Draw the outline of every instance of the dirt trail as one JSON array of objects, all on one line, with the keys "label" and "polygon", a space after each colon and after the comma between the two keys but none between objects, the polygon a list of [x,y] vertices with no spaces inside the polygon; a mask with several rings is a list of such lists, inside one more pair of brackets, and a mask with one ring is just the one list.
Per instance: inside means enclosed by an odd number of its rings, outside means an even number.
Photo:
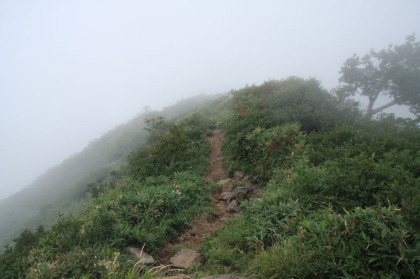
[{"label": "dirt trail", "polygon": [[[214,206],[214,212],[211,214],[205,214],[194,220],[190,224],[189,228],[181,234],[160,251],[158,253],[158,262],[161,264],[167,264],[172,255],[172,251],[175,246],[182,244],[191,249],[197,249],[204,241],[206,237],[216,232],[223,225],[225,221],[230,220],[236,217],[239,213],[230,213],[226,211],[228,205],[227,205],[226,201],[220,201],[219,199],[220,193],[216,193],[211,197],[211,202]],[[227,178],[226,170],[223,165],[223,154],[221,148],[223,143],[224,135],[222,130],[216,129],[208,139],[211,145],[211,152],[209,157],[210,161],[210,168],[208,172],[204,177],[206,182],[217,182],[223,186],[222,192],[231,192],[232,184],[236,182],[241,181],[249,186],[253,186],[246,179],[242,179],[239,177],[232,179]],[[258,193],[255,190],[252,196]]]}]

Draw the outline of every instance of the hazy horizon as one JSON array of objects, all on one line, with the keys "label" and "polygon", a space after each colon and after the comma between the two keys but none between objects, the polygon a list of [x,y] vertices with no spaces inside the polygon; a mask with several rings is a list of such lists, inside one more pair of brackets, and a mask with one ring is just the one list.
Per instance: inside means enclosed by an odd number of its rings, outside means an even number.
[{"label": "hazy horizon", "polygon": [[181,1],[172,2],[138,1],[20,1],[4,0],[0,2],[0,89],[1,97],[0,120],[0,200],[31,184],[35,178],[73,154],[79,152],[92,141],[116,126],[132,119],[147,106],[157,111],[182,99],[201,94],[217,94],[273,79],[282,79],[292,76],[318,79],[323,87],[330,90],[338,85],[339,70],[344,61],[355,53],[364,56],[370,49],[381,50],[392,44],[402,44],[407,35],[415,33],[420,37],[420,2],[412,0],[398,2],[389,0],[359,1]]}]

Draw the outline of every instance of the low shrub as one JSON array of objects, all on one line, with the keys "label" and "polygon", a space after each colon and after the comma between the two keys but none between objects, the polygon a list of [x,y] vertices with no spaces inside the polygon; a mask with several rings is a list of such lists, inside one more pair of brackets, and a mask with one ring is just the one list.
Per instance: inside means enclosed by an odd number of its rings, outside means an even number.
[{"label": "low shrub", "polygon": [[232,171],[234,167],[238,168],[246,173],[256,177],[259,181],[264,182],[268,181],[272,177],[274,169],[289,167],[295,159],[295,152],[299,152],[304,144],[304,138],[301,133],[299,124],[294,123],[281,126],[276,126],[269,129],[258,127],[249,133],[244,137],[240,137],[234,141],[234,145],[239,149],[231,158],[237,162],[231,167]]},{"label": "low shrub", "polygon": [[140,149],[129,156],[128,174],[140,181],[150,176],[169,175],[175,172],[188,171],[194,171],[200,174],[204,174],[208,166],[208,155],[210,151],[209,143],[203,138],[196,138],[196,136],[188,135],[182,126],[174,125],[169,128],[169,133],[161,137],[155,146],[147,149]]}]

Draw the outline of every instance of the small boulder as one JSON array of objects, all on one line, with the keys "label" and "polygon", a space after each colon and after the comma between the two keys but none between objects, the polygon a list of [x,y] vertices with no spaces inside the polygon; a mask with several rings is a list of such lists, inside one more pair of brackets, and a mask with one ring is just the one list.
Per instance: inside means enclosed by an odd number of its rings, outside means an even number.
[{"label": "small boulder", "polygon": [[240,199],[246,199],[251,191],[252,190],[248,187],[238,186],[232,192],[233,196]]},{"label": "small boulder", "polygon": [[218,184],[224,187],[224,186],[232,181],[232,179],[228,178],[226,179],[221,180],[218,182],[216,183]]},{"label": "small boulder", "polygon": [[174,255],[175,256],[170,259],[171,266],[172,265],[179,268],[186,269],[190,268],[192,265],[195,259],[199,257],[199,254],[194,250],[183,248]]},{"label": "small boulder", "polygon": [[244,176],[243,175],[240,171],[235,171],[234,173],[234,177],[236,178],[240,178]]},{"label": "small boulder", "polygon": [[236,196],[231,192],[225,192],[221,193],[221,194],[219,198],[219,200],[223,200],[229,202]]},{"label": "small boulder", "polygon": [[228,205],[226,209],[226,212],[231,213],[238,213],[239,211],[238,205],[236,200],[232,200],[234,201],[231,201]]},{"label": "small boulder", "polygon": [[128,247],[127,249],[130,254],[136,258],[140,260],[138,261],[146,265],[154,264],[155,262],[154,258],[142,250],[142,249],[134,247]]}]

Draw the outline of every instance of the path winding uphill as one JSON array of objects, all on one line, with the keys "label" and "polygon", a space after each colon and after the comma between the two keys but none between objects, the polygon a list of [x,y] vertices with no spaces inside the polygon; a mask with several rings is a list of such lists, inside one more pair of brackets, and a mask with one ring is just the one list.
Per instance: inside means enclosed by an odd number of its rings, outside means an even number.
[{"label": "path winding uphill", "polygon": [[[212,196],[211,201],[214,207],[214,211],[210,214],[205,214],[194,220],[190,224],[189,228],[181,234],[158,253],[158,262],[162,264],[169,264],[181,268],[188,268],[199,255],[195,250],[201,245],[208,236],[214,233],[222,227],[225,222],[234,218],[239,214],[235,198],[244,194],[246,198],[253,199],[259,196],[259,190],[257,186],[250,183],[247,178],[237,175],[232,179],[227,177],[226,171],[223,165],[223,154],[221,148],[223,143],[224,135],[223,131],[216,128],[208,139],[211,145],[210,162],[210,167],[208,172],[204,177],[207,182],[218,182],[222,187],[222,194],[217,193]],[[174,247],[181,245],[189,249],[181,249],[174,257],[172,252]],[[231,193],[232,185],[237,182],[242,182],[243,187],[237,187]]]}]

